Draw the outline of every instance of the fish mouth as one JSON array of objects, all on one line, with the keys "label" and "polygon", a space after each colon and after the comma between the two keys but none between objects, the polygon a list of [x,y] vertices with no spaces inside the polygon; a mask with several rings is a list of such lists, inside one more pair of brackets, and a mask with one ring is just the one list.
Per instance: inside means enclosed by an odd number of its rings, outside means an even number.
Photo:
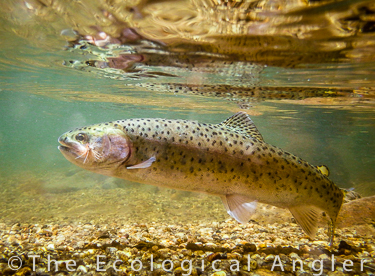
[{"label": "fish mouth", "polygon": [[66,151],[70,149],[71,147],[65,142],[66,138],[63,139],[61,135],[58,139],[58,142],[62,145],[58,146],[58,149],[61,151]]},{"label": "fish mouth", "polygon": [[59,150],[63,153],[77,154],[75,149],[74,144],[67,142],[66,141],[66,137],[64,138],[63,139],[61,135],[58,139],[58,141],[60,144],[58,147]]},{"label": "fish mouth", "polygon": [[60,145],[59,147],[58,145],[58,149],[61,151],[68,151],[71,149],[69,147]]}]

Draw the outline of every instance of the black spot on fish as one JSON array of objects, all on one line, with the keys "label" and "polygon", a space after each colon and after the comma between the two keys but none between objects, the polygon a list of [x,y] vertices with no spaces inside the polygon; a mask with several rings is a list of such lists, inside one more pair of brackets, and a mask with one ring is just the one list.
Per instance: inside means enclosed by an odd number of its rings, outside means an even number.
[{"label": "black spot on fish", "polygon": [[194,171],[194,167],[192,165],[189,170],[190,170],[190,173],[193,173]]}]

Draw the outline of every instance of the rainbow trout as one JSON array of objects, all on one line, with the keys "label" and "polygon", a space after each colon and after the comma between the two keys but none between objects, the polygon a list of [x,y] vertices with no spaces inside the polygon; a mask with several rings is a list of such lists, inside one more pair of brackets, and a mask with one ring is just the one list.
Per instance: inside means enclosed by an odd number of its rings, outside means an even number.
[{"label": "rainbow trout", "polygon": [[182,190],[207,193],[221,197],[228,214],[241,223],[246,223],[255,211],[257,201],[288,209],[308,236],[313,239],[317,230],[318,221],[324,211],[329,217],[329,229],[330,241],[332,245],[336,218],[343,201],[343,193],[328,177],[324,167],[316,167],[297,157],[265,142],[247,113],[240,112],[218,124],[208,124],[185,120],[155,119],[128,119],[93,125],[72,130],[59,137],[59,149],[69,161],[85,169],[98,173],[142,183]]}]

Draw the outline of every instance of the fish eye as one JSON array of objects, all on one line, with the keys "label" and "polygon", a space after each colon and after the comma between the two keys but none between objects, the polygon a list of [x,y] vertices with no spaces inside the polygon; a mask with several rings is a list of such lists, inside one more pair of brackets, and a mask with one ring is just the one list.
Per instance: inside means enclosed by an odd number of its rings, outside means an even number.
[{"label": "fish eye", "polygon": [[84,133],[78,133],[75,137],[76,140],[81,142],[82,141],[86,141],[87,139],[87,135]]}]

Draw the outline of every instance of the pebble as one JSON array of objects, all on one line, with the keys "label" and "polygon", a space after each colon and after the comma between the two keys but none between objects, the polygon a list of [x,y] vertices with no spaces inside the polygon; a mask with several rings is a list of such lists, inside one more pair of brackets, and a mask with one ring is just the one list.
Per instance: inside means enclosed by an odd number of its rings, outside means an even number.
[{"label": "pebble", "polygon": [[106,250],[106,252],[110,254],[114,254],[118,249],[115,247],[107,247]]},{"label": "pebble", "polygon": [[82,265],[79,265],[77,269],[77,272],[87,273],[88,271],[86,267]]},{"label": "pebble", "polygon": [[298,254],[293,252],[294,253],[290,253],[289,256],[291,259],[300,259],[300,258]]},{"label": "pebble", "polygon": [[227,275],[225,271],[218,271],[216,272],[210,275],[213,276],[226,276]]}]

